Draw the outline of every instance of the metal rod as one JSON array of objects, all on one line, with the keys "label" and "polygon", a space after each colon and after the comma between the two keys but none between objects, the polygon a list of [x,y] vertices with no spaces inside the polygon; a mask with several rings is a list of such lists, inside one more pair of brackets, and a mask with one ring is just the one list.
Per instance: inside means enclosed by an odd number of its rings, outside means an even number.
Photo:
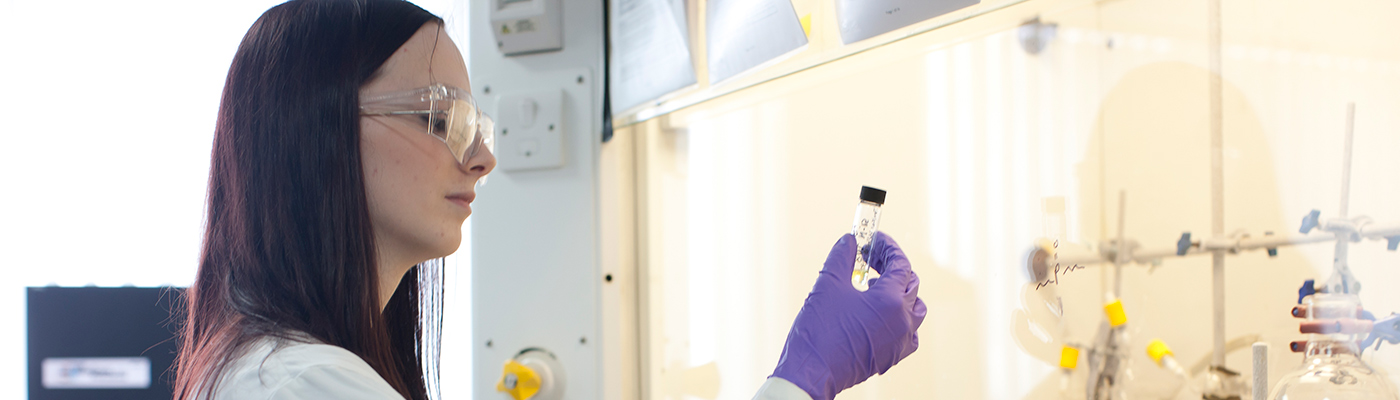
[{"label": "metal rod", "polygon": [[[1195,241],[1182,257],[1211,254],[1218,248],[1230,253],[1239,253],[1249,251],[1335,241],[1337,237],[1331,232],[1306,236],[1268,236],[1256,238],[1242,238],[1211,242]],[[1056,261],[1063,265],[1072,265],[1089,266],[1099,264],[1110,264],[1116,261],[1116,254],[1095,251],[1087,246],[1078,246],[1061,242]],[[1162,247],[1136,250],[1129,255],[1126,263],[1148,263],[1167,258],[1178,257],[1176,247]],[[1383,240],[1392,236],[1400,236],[1400,223],[1387,225],[1367,225],[1361,228],[1357,235],[1362,239]]]},{"label": "metal rod", "polygon": [[[1340,203],[1338,219],[1344,219],[1348,218],[1350,175],[1353,144],[1354,108],[1354,103],[1349,103],[1347,110],[1346,130],[1344,136],[1344,146]],[[1351,237],[1350,232],[1337,231],[1336,236],[1336,241],[1334,257],[1334,272],[1333,277],[1329,279],[1328,285],[1340,285],[1339,291],[1343,293],[1350,293],[1354,283],[1348,265],[1348,243]],[[1340,280],[1334,283],[1333,280]]]},{"label": "metal rod", "polygon": [[1213,290],[1213,339],[1214,344],[1212,356],[1212,365],[1219,366],[1224,366],[1225,358],[1225,286],[1224,263],[1225,253],[1221,251],[1216,251],[1212,254],[1213,260],[1212,276]]},{"label": "metal rod", "polygon": [[[1228,251],[1233,253],[1306,244],[1335,241],[1335,237],[1331,233],[1308,236],[1270,236],[1259,238],[1242,238],[1229,242]],[[1078,247],[1062,242],[1057,254],[1057,262],[1063,265],[1077,265],[1086,266],[1098,264],[1113,263],[1117,256],[1095,251],[1086,247]],[[1148,263],[1166,258],[1178,257],[1176,247],[1163,247],[1161,248],[1151,248],[1133,251],[1128,258],[1128,263]],[[1181,256],[1191,256],[1205,254],[1211,254],[1215,251],[1208,246],[1203,246],[1199,240]],[[1400,225],[1376,231],[1370,235],[1378,235],[1393,230],[1400,233]]]},{"label": "metal rod", "polygon": [[1355,103],[1348,103],[1345,133],[1342,171],[1341,192],[1341,197],[1339,207],[1339,214],[1340,218],[1347,218],[1349,205],[1349,192],[1353,147],[1354,117],[1355,107]]},{"label": "metal rod", "polygon": [[1120,299],[1122,295],[1122,266],[1128,262],[1127,257],[1129,253],[1126,241],[1125,233],[1126,197],[1126,190],[1120,190],[1119,202],[1117,246],[1116,255],[1114,262],[1114,283],[1113,296]]},{"label": "metal rod", "polygon": [[1377,226],[1367,225],[1363,226],[1359,229],[1358,236],[1364,239],[1381,240],[1394,236],[1400,236],[1400,223],[1387,225],[1375,225]]},{"label": "metal rod", "polygon": [[[1222,38],[1222,23],[1221,0],[1209,0],[1209,62],[1210,66],[1209,87],[1210,113],[1211,171],[1212,232],[1213,238],[1220,239],[1225,235],[1224,218],[1223,131]],[[1225,361],[1225,311],[1224,252],[1218,249],[1213,256],[1212,274],[1213,290],[1213,348],[1212,365],[1223,366]]]}]

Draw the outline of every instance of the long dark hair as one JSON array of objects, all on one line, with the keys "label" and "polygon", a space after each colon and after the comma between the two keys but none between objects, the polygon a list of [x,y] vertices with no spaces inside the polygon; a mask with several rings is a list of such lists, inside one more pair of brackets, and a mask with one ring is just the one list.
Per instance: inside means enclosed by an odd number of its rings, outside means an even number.
[{"label": "long dark hair", "polygon": [[407,399],[428,399],[429,383],[436,389],[442,302],[441,259],[418,265],[409,271],[381,313],[376,257],[361,162],[358,96],[361,86],[374,78],[381,65],[426,23],[442,24],[442,18],[401,0],[293,0],[267,10],[251,27],[241,42],[227,75],[215,129],[208,193],[207,224],[197,277],[185,295],[186,311],[174,382],[176,398],[211,397],[228,363],[245,353],[249,343],[262,338],[298,340],[306,337],[347,349],[362,358]]}]

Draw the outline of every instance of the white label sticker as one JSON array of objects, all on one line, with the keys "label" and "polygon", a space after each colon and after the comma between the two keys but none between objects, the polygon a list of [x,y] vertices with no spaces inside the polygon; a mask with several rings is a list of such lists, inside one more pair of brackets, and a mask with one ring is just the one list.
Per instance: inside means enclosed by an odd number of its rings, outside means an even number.
[{"label": "white label sticker", "polygon": [[147,357],[93,357],[91,358],[45,358],[42,362],[42,386],[47,389],[144,389],[149,387],[151,382],[151,363]]}]

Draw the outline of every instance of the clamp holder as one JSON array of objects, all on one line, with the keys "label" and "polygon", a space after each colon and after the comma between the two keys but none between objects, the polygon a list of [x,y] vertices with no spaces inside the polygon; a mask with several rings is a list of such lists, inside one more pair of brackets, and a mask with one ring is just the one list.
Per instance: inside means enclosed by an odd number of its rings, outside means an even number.
[{"label": "clamp holder", "polygon": [[1184,232],[1177,243],[1176,256],[1184,256],[1188,251],[1192,245],[1191,236],[1191,232]]},{"label": "clamp holder", "polygon": [[[1269,247],[1266,248],[1268,256],[1272,258],[1278,255],[1278,247]],[[1264,236],[1273,236],[1273,231],[1266,231]]]},{"label": "clamp holder", "polygon": [[1298,291],[1298,299],[1297,303],[1302,304],[1303,299],[1308,296],[1312,295],[1316,293],[1315,280],[1310,279],[1305,281]]},{"label": "clamp holder", "polygon": [[1370,333],[1362,343],[1360,347],[1362,351],[1369,347],[1374,343],[1377,350],[1380,346],[1379,341],[1384,341],[1391,344],[1400,344],[1400,314],[1393,314],[1375,322]]},{"label": "clamp holder", "polygon": [[1299,233],[1306,234],[1310,231],[1318,227],[1320,223],[1320,210],[1313,210],[1303,218]]}]

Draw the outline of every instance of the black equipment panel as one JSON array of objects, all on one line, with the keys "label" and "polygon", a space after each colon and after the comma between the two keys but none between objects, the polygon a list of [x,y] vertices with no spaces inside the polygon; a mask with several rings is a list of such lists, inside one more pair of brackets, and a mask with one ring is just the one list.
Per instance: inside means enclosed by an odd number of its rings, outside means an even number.
[{"label": "black equipment panel", "polygon": [[[28,394],[30,400],[131,399],[170,399],[172,395],[170,367],[177,349],[175,330],[179,325],[170,312],[179,302],[183,289],[170,287],[148,288],[125,287],[115,288],[83,287],[29,287],[27,291]],[[71,357],[144,357],[150,360],[150,386],[142,389],[74,388],[45,389],[42,379],[43,359]]]}]

